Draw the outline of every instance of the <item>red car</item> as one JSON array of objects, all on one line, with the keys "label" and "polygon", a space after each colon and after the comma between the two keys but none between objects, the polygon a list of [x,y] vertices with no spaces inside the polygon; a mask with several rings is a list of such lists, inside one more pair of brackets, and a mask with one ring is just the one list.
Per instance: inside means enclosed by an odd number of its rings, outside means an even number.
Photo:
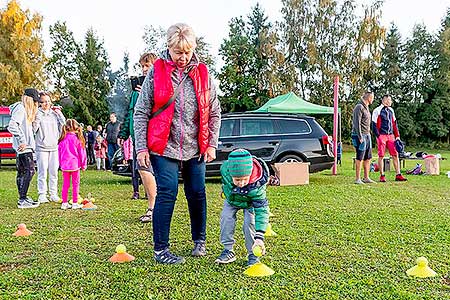
[{"label": "red car", "polygon": [[12,146],[12,135],[7,129],[11,117],[10,114],[10,110],[8,107],[4,107],[0,106],[0,164],[2,159],[16,159],[16,153]]}]

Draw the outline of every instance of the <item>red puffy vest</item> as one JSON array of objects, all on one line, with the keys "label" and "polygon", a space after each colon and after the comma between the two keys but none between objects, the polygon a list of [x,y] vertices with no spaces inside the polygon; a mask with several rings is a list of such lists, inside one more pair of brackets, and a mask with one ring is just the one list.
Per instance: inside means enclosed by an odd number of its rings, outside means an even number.
[{"label": "red puffy vest", "polygon": [[[209,77],[206,65],[200,63],[187,74],[192,80],[194,87],[198,105],[199,118],[198,131],[198,143],[200,154],[204,154],[209,144],[209,130],[208,126],[210,111],[209,105],[210,93]],[[147,132],[147,146],[151,151],[162,155],[169,139],[171,125],[174,113],[175,105],[175,100],[173,103],[157,116],[149,120]],[[168,101],[174,92],[171,75],[175,68],[175,66],[162,59],[157,59],[154,64],[154,103],[152,113],[154,113]]]}]

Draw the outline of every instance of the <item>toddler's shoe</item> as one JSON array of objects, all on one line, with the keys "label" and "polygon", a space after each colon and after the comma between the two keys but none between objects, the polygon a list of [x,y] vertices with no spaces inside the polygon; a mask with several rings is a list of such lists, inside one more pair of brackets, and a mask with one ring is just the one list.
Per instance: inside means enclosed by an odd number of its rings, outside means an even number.
[{"label": "toddler's shoe", "polygon": [[206,254],[206,249],[205,242],[203,241],[196,241],[195,244],[194,249],[192,251],[192,256],[196,257],[205,256]]},{"label": "toddler's shoe", "polygon": [[67,202],[61,204],[61,208],[62,210],[66,210],[71,208],[71,205]]},{"label": "toddler's shoe", "polygon": [[260,261],[258,257],[253,254],[250,254],[248,257],[247,267],[248,266],[250,266],[255,264],[259,262]]},{"label": "toddler's shoe", "polygon": [[171,253],[168,248],[158,252],[155,251],[154,258],[158,263],[167,264],[181,264],[185,262],[185,259],[182,257],[177,256]]},{"label": "toddler's shoe", "polygon": [[364,184],[364,183],[361,179],[357,179],[357,181],[356,179],[354,183],[357,184]]},{"label": "toddler's shoe", "polygon": [[50,202],[49,201],[47,197],[46,194],[39,194],[38,200],[40,204],[46,203]]},{"label": "toddler's shoe", "polygon": [[235,261],[236,259],[235,253],[231,250],[224,249],[217,259],[215,261],[216,263],[221,264],[225,264],[230,263]]},{"label": "toddler's shoe", "polygon": [[140,198],[139,195],[139,193],[138,192],[134,192],[131,198],[132,200],[136,200]]},{"label": "toddler's shoe", "polygon": [[81,209],[82,207],[82,205],[77,202],[72,204],[72,209]]},{"label": "toddler's shoe", "polygon": [[386,182],[386,180],[385,175],[381,175],[379,181],[382,182]]}]

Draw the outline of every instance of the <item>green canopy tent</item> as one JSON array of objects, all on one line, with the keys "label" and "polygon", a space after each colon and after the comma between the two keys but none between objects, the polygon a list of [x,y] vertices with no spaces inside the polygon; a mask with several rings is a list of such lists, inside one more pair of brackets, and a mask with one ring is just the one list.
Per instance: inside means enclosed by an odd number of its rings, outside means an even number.
[{"label": "green canopy tent", "polygon": [[317,105],[304,100],[299,97],[293,92],[289,92],[289,93],[275,97],[276,98],[271,99],[261,107],[253,112],[262,112],[285,113],[292,113],[315,114],[333,114],[334,112],[333,107],[329,107]]}]

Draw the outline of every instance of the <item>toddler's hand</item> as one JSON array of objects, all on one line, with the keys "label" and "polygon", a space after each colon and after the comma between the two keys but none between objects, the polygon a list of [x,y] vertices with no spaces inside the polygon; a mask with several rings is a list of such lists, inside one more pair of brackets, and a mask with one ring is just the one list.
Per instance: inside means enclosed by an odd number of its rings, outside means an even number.
[{"label": "toddler's hand", "polygon": [[260,247],[261,249],[262,256],[263,255],[265,255],[265,248],[264,241],[260,239],[255,239],[255,241],[252,247],[252,251],[253,249],[254,251],[255,247]]}]

